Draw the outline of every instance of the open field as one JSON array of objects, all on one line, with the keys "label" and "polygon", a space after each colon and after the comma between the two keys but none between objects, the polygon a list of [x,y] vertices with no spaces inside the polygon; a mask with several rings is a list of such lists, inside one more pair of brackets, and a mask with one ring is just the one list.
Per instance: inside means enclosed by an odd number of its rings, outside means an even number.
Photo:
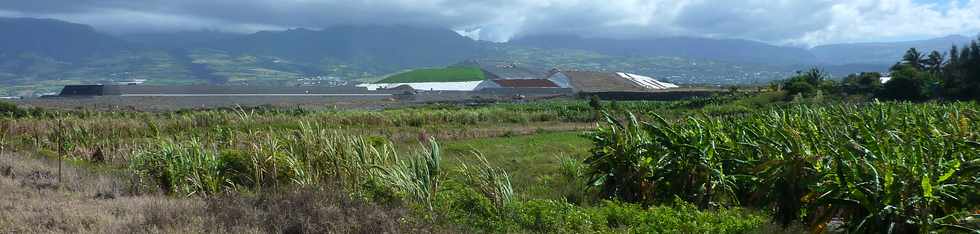
[{"label": "open field", "polygon": [[[0,186],[5,203],[0,204],[0,232],[245,232],[360,232],[627,233],[771,233],[832,232],[877,233],[889,228],[902,232],[957,232],[980,228],[975,217],[980,208],[980,127],[976,103],[772,103],[780,97],[761,95],[675,101],[599,102],[572,100],[488,104],[472,106],[454,104],[408,105],[373,109],[245,107],[154,112],[32,109],[11,111],[0,118]],[[63,159],[63,181],[58,181],[59,158]]]}]

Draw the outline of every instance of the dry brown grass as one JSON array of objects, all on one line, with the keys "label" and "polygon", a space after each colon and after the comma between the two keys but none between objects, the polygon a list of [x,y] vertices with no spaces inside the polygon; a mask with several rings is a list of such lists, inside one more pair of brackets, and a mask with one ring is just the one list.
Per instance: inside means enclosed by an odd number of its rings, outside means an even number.
[{"label": "dry brown grass", "polygon": [[0,233],[408,233],[433,232],[428,226],[409,217],[409,212],[404,208],[374,205],[350,198],[340,191],[323,191],[300,189],[280,193],[244,196],[240,195],[230,195],[208,200],[193,198],[176,198],[150,194],[137,195],[129,194],[124,178],[104,173],[94,173],[86,169],[68,165],[64,165],[62,181],[58,183],[56,162],[10,154],[0,155]]}]

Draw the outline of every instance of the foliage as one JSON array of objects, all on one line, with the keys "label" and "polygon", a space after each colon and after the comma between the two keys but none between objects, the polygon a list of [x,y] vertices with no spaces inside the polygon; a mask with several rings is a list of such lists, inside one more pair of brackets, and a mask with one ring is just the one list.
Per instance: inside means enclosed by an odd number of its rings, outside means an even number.
[{"label": "foliage", "polygon": [[828,80],[829,74],[817,68],[812,68],[804,72],[798,72],[797,75],[788,79],[783,82],[783,88],[787,93],[787,98],[796,95],[811,95],[821,90],[829,90],[832,85],[831,81]]},{"label": "foliage", "polygon": [[494,206],[501,209],[510,205],[515,199],[515,194],[511,184],[510,176],[504,171],[491,166],[484,156],[478,152],[473,152],[474,156],[479,159],[482,164],[478,167],[471,167],[462,162],[459,170],[461,175],[465,178],[467,183],[486,197],[490,199]]},{"label": "foliage", "polygon": [[590,158],[586,160],[593,183],[609,197],[647,204],[668,202],[673,196],[703,207],[745,205],[773,209],[775,220],[787,225],[800,219],[810,223],[814,229],[822,229],[834,219],[842,219],[848,231],[861,233],[960,230],[964,219],[980,205],[980,159],[975,104],[869,104],[822,107],[803,106],[759,112],[739,117],[690,117],[676,123],[660,118],[650,123],[638,122],[631,115],[624,123],[610,118],[590,135],[595,145]]},{"label": "foliage", "polygon": [[902,69],[892,73],[893,78],[887,83],[883,87],[879,92],[878,96],[885,99],[894,100],[903,100],[920,101],[928,98],[929,93],[927,89],[927,80],[930,80],[929,74],[917,70],[910,66],[899,68]]},{"label": "foliage", "polygon": [[0,118],[0,156],[3,156],[7,149],[8,145],[8,138],[11,133],[10,134],[11,129],[12,121],[6,119]]},{"label": "foliage", "polygon": [[647,207],[616,201],[604,201],[592,207],[576,206],[562,201],[533,199],[513,203],[504,210],[493,212],[489,201],[474,191],[462,188],[447,191],[448,197],[440,200],[446,203],[444,212],[452,222],[461,224],[472,229],[501,233],[528,232],[543,233],[744,233],[759,230],[766,222],[766,218],[759,214],[736,208],[705,211],[697,209],[694,205],[680,201],[668,205]]},{"label": "foliage", "polygon": [[[978,132],[976,103],[771,104],[782,97],[780,92],[745,98],[726,96],[675,102],[617,102],[585,140],[573,132],[545,133],[529,128],[536,135],[460,140],[446,139],[437,144],[428,136],[463,128],[508,124],[540,126],[548,124],[591,121],[593,112],[587,100],[465,106],[433,105],[378,111],[306,111],[253,108],[155,113],[67,111],[46,111],[15,118],[0,118],[0,124],[9,123],[9,144],[13,149],[66,150],[72,159],[84,159],[95,148],[105,149],[120,164],[137,176],[141,190],[158,190],[178,196],[216,197],[225,193],[263,194],[294,189],[336,189],[355,199],[387,205],[409,207],[414,217],[479,232],[656,232],[739,233],[759,231],[768,219],[791,226],[807,225],[815,231],[886,232],[942,232],[973,228],[964,219],[978,208]],[[388,140],[407,133],[411,136],[399,138],[426,142],[418,149]],[[826,230],[838,222],[847,230]],[[598,102],[603,108],[613,103]]]},{"label": "foliage", "polygon": [[415,203],[424,205],[430,212],[433,211],[433,201],[436,197],[437,192],[441,189],[440,185],[442,181],[442,173],[440,164],[442,152],[435,140],[430,138],[429,140],[430,146],[422,151],[419,156],[396,162],[394,165],[386,167],[383,165],[379,165],[379,169],[378,180],[399,192],[405,194],[404,196],[413,200]]},{"label": "foliage", "polygon": [[942,76],[942,94],[948,98],[960,100],[980,100],[980,46],[977,41],[973,41],[972,43],[963,47],[959,52],[955,46],[950,51],[948,60],[941,72]]},{"label": "foliage", "polygon": [[900,61],[891,68],[891,80],[883,85],[882,89],[877,89],[873,83],[867,73],[849,76],[839,88],[843,92],[850,94],[872,94],[883,99],[920,101],[934,98],[954,100],[980,100],[980,48],[976,40],[960,49],[954,45],[947,55],[934,50],[927,55],[920,52],[915,48],[910,48]]},{"label": "foliage", "polygon": [[678,197],[703,207],[709,207],[717,201],[734,201],[734,177],[725,173],[719,147],[735,142],[715,142],[716,138],[713,134],[724,134],[710,130],[719,128],[720,121],[702,121],[698,119],[689,119],[688,125],[681,127],[670,126],[665,119],[658,117],[655,123],[640,124],[633,115],[624,124],[607,116],[606,126],[598,128],[591,136],[595,146],[592,150],[592,156],[585,161],[590,165],[591,184],[602,185],[602,191],[607,196],[633,202],[642,202],[661,201]]},{"label": "foliage", "polygon": [[844,78],[841,84],[841,88],[844,93],[851,94],[873,94],[878,92],[882,87],[881,78],[882,74],[875,72],[867,72],[863,73],[857,74],[852,74]]},{"label": "foliage", "polygon": [[0,101],[0,116],[14,116],[19,114],[22,113],[22,109],[21,111],[15,104],[7,102]]}]

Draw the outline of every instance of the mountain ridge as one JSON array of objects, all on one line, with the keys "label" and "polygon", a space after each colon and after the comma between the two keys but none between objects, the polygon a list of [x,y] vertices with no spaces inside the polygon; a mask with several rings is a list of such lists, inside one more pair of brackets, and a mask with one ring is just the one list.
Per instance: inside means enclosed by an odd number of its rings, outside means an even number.
[{"label": "mountain ridge", "polygon": [[510,42],[514,44],[536,47],[593,50],[604,53],[625,56],[668,56],[718,60],[732,62],[747,62],[759,64],[766,64],[787,65],[813,63],[817,58],[802,48],[776,46],[762,42],[739,39],[716,39],[692,37],[668,37],[662,38],[628,39],[587,38],[578,36],[566,35],[546,35],[519,38]]},{"label": "mountain ridge", "polygon": [[[115,36],[102,33],[90,26],[57,20],[21,18],[0,18],[0,35],[0,57],[0,85],[0,94],[14,90],[46,89],[62,84],[128,79],[147,79],[154,84],[222,83],[227,82],[283,84],[305,77],[332,77],[336,79],[353,79],[380,76],[414,68],[439,67],[455,64],[465,60],[490,58],[540,64],[546,66],[603,70],[614,69],[634,70],[652,76],[661,76],[683,82],[728,84],[749,82],[754,83],[783,78],[794,71],[818,64],[820,59],[803,48],[777,46],[751,40],[679,37],[654,40],[636,39],[628,40],[598,39],[564,36],[525,38],[506,43],[498,43],[473,40],[449,29],[396,26],[340,26],[321,29],[297,29],[238,34],[215,31],[199,31]],[[907,49],[893,46],[888,51],[899,55],[878,56],[889,63],[848,63],[819,65],[839,76],[862,71],[883,71]],[[966,37],[947,37],[951,40],[958,40]],[[847,46],[867,46],[866,43]]]},{"label": "mountain ridge", "polygon": [[0,18],[0,31],[4,36],[0,37],[0,52],[16,54],[27,53],[54,58],[60,60],[74,62],[101,53],[110,53],[132,48],[129,44],[117,38],[98,32],[91,26],[50,19],[22,18]]}]

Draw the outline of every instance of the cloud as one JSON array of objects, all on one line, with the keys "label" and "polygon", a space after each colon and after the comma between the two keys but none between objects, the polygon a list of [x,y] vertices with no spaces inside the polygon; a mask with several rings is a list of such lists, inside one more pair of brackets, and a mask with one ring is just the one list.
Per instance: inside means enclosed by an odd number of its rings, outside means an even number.
[{"label": "cloud", "polygon": [[780,44],[810,46],[828,43],[910,39],[957,34],[973,34],[980,31],[980,0],[951,0],[944,2],[928,2],[917,0],[629,0],[604,1],[584,0],[248,0],[32,0],[28,1],[5,1],[0,4],[0,15],[15,16],[50,17],[92,25],[102,30],[116,33],[208,29],[244,32],[301,27],[318,28],[349,24],[392,25],[451,28],[464,35],[484,40],[501,41],[528,35],[564,33],[593,37],[611,37],[622,38],[664,36],[690,36],[751,39]]}]

